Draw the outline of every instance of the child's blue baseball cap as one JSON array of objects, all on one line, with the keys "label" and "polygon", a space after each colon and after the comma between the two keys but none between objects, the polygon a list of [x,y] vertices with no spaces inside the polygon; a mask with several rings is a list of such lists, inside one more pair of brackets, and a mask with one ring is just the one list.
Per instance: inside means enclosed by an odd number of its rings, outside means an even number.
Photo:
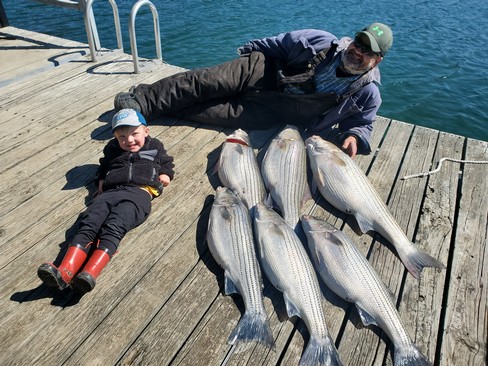
[{"label": "child's blue baseball cap", "polygon": [[112,120],[112,132],[117,128],[121,126],[131,126],[136,127],[142,125],[147,126],[147,122],[142,114],[132,109],[122,109],[117,112],[114,116]]}]

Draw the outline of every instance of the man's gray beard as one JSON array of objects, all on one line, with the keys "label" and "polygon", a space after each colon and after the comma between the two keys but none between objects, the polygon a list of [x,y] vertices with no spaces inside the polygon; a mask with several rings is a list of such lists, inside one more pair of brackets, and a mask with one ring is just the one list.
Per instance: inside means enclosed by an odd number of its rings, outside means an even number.
[{"label": "man's gray beard", "polygon": [[348,73],[352,75],[357,75],[362,74],[370,69],[357,68],[360,66],[356,60],[352,55],[346,51],[343,51],[341,57],[341,61],[343,70]]}]

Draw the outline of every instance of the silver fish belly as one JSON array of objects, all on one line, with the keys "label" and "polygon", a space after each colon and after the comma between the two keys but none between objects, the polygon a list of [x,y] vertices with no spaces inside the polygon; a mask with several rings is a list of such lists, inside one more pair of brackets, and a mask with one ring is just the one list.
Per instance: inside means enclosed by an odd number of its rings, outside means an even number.
[{"label": "silver fish belly", "polygon": [[295,229],[298,223],[299,225],[300,211],[302,207],[307,186],[306,169],[306,154],[305,145],[298,130],[295,126],[286,126],[272,141],[267,149],[261,165],[261,169],[263,180],[267,189],[270,193],[273,203],[277,206],[286,222]]},{"label": "silver fish belly", "polygon": [[271,282],[283,295],[288,315],[291,317],[295,315],[300,317],[305,323],[310,333],[310,339],[300,361],[300,365],[341,365],[338,353],[333,341],[328,332],[322,307],[320,290],[317,278],[311,262],[301,242],[296,234],[283,218],[263,204],[257,203],[254,221],[255,232],[257,237],[259,257],[264,271]]},{"label": "silver fish belly", "polygon": [[445,266],[436,259],[416,247],[407,237],[391,214],[388,208],[376,191],[366,176],[349,156],[333,144],[317,136],[312,136],[306,140],[307,151],[312,169],[314,182],[322,195],[328,202],[338,209],[346,213],[354,215],[362,232],[376,231],[393,244],[400,258],[407,269],[415,278],[419,278],[424,267],[430,267],[445,268]]},{"label": "silver fish belly", "polygon": [[395,349],[394,357],[396,365],[430,365],[430,363],[413,342],[404,327],[392,299],[393,295],[384,284],[370,264],[357,248],[348,236],[325,221],[305,214],[301,219],[314,265],[326,285],[340,297],[355,304],[364,325],[374,324],[380,327],[388,336],[394,345]]},{"label": "silver fish belly", "polygon": [[266,196],[266,192],[254,151],[250,143],[249,137],[245,131],[238,129],[233,134],[229,135],[223,145],[217,167],[218,175],[220,180],[224,186],[233,190],[250,210],[259,202],[263,202]]},{"label": "silver fish belly", "polygon": [[218,186],[215,199],[211,209],[207,235],[207,243],[214,258],[225,271],[225,294],[236,293],[240,294],[243,298],[245,306],[245,313],[227,340],[229,344],[254,341],[270,347],[274,346],[274,341],[263,302],[262,287],[262,279],[252,231],[252,225],[248,209],[230,189]]}]

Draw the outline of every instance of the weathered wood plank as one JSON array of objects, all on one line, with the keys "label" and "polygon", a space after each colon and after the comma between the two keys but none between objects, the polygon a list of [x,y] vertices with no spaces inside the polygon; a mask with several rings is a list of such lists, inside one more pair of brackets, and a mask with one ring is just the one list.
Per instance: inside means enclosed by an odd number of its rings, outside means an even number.
[{"label": "weathered wood plank", "polygon": [[[411,184],[428,180],[424,195],[424,201],[420,209],[420,218],[414,242],[422,249],[447,265],[450,245],[452,240],[454,219],[458,194],[458,167],[452,165],[446,167],[440,172],[427,178],[412,178],[403,182]],[[441,319],[443,297],[446,278],[449,269],[439,270],[425,269],[419,282],[408,276],[404,286],[401,306],[402,321],[406,324],[412,338],[428,358],[433,362],[435,361]],[[433,169],[437,161],[444,156],[450,156],[454,158],[462,158],[464,138],[446,133],[440,133],[436,143],[434,157],[431,165],[422,164],[409,172],[402,172],[401,176],[423,172]],[[424,151],[426,144],[411,147],[412,154],[419,161],[424,160]]]},{"label": "weathered wood plank", "polygon": [[[71,117],[52,128],[46,128],[38,132],[35,138],[37,143],[28,143],[32,136],[19,137],[20,141],[15,142],[21,149],[13,148],[3,153],[1,166],[6,182],[0,189],[1,193],[11,191],[13,184],[25,193],[19,197],[0,195],[1,211],[2,215],[49,185],[57,176],[52,174],[52,164],[56,164],[61,174],[63,166],[66,172],[73,168],[73,164],[80,165],[95,154],[93,148],[98,154],[103,147],[99,145],[111,137],[109,124],[113,112],[98,118],[101,111],[112,109],[113,100],[105,100],[90,108],[82,103],[72,107],[68,113],[75,113],[75,117]],[[42,116],[35,114],[30,118],[40,118],[39,126],[43,124],[43,119],[50,119],[50,116]],[[73,155],[78,158],[73,162]],[[114,95],[118,89],[113,89]],[[145,80],[152,81],[153,77]],[[33,174],[36,179],[32,179]],[[76,154],[72,153],[77,150]]]},{"label": "weathered wood plank", "polygon": [[[26,31],[13,29],[21,38],[17,45],[38,48],[27,50],[32,57],[17,61],[18,70],[38,72],[6,86],[1,84],[9,75],[0,70],[2,127],[0,136],[12,142],[11,149],[1,151],[0,168],[3,183],[0,190],[0,364],[131,365],[217,364],[238,365],[296,365],[308,341],[308,332],[300,318],[287,319],[281,294],[265,280],[265,303],[276,342],[275,351],[251,343],[243,348],[226,345],[226,339],[244,311],[241,298],[221,295],[222,271],[210,256],[204,239],[212,195],[219,181],[211,172],[228,131],[168,120],[151,126],[151,135],[160,136],[176,159],[176,179],[154,203],[153,212],[145,224],[129,233],[123,241],[120,252],[103,272],[94,292],[81,298],[72,293],[47,290],[36,276],[37,265],[61,255],[76,227],[77,216],[83,211],[103,146],[110,135],[107,123],[115,94],[141,82],[150,82],[183,69],[167,65],[140,75],[133,74],[129,55],[110,53],[97,64],[89,64],[87,56],[46,71],[44,67],[67,46],[79,51],[88,47]],[[419,282],[408,274],[390,246],[379,236],[354,234],[354,219],[337,211],[317,195],[305,205],[304,210],[344,229],[369,259],[384,281],[397,295],[401,318],[420,349],[437,365],[465,364],[480,365],[486,360],[488,318],[486,286],[488,198],[487,166],[445,162],[441,171],[430,177],[399,181],[403,175],[429,170],[439,158],[446,156],[487,161],[487,143],[396,122],[380,117],[376,123],[373,136],[373,155],[358,157],[357,164],[365,171],[402,226],[418,246],[448,265],[446,270],[425,269]],[[390,343],[376,327],[358,329],[356,311],[322,284],[327,323],[345,365],[392,365]],[[257,151],[276,131],[253,131],[250,138]],[[0,61],[3,67],[7,52],[1,52]]]},{"label": "weathered wood plank", "polygon": [[[348,311],[349,306],[348,303],[339,298],[327,288],[319,278],[323,290],[324,298],[324,310],[329,331],[334,339],[338,337]],[[384,118],[378,118],[376,122],[371,142],[372,154],[365,156],[358,156],[356,161],[363,171],[367,170],[374,159],[379,146],[389,125],[390,121]],[[286,352],[283,359],[284,364],[296,364],[304,350],[307,341],[308,343],[308,335],[302,321],[300,321],[299,326],[300,331],[295,332]],[[341,227],[347,215],[337,210],[329,204],[319,195],[317,198],[319,203],[313,206],[308,213],[324,219],[337,227]],[[306,340],[304,338],[304,331],[305,333]]]},{"label": "weathered wood plank", "polygon": [[[224,315],[220,316],[215,319],[210,319],[208,326],[206,322],[199,331],[193,333],[178,355],[175,362],[185,364],[194,364],[195,355],[201,352],[200,348],[209,340],[205,338],[205,334],[212,334],[219,347],[223,347],[221,352],[212,353],[212,357],[221,357],[221,363],[230,347],[226,344],[226,340],[233,328],[229,328],[229,321]],[[257,150],[263,146],[270,139],[277,133],[277,128],[264,131],[251,131],[250,137],[252,146]],[[221,308],[219,312],[225,313],[233,311],[228,307],[235,308],[234,302],[228,302],[228,299],[223,299],[220,296],[212,306],[213,309],[217,308]],[[234,326],[240,316],[237,316]],[[247,349],[252,348],[250,345]],[[216,310],[208,310],[212,312]]]},{"label": "weathered wood plank", "polygon": [[[397,173],[399,164],[402,160],[402,155],[412,131],[412,127],[398,122],[392,122],[374,160],[368,170],[368,177],[380,195],[386,202]],[[343,363],[352,365],[359,364],[369,365],[377,362],[379,342],[377,333],[356,328],[355,309],[344,322],[338,349]],[[358,237],[351,227],[354,223],[354,218],[347,216],[348,224],[341,229],[356,243],[365,256],[369,256],[372,265],[378,272],[383,279],[392,277],[394,287],[398,290],[398,277],[401,283],[403,272],[403,266],[390,249],[372,239],[370,235],[363,235]],[[344,312],[348,311],[349,304],[342,302]],[[330,222],[340,228],[340,222]],[[396,275],[394,270],[399,271]],[[397,278],[396,282],[393,278]]]},{"label": "weathered wood plank", "polygon": [[[98,116],[107,111],[100,108],[101,101],[110,106],[108,110],[113,109],[113,96],[119,91],[128,89],[125,75],[119,75],[113,72],[100,74],[87,72],[81,74],[75,69],[75,75],[71,78],[42,91],[30,98],[28,106],[22,105],[12,107],[4,112],[5,121],[0,136],[11,135],[10,129],[17,131],[12,140],[12,148],[26,142],[51,129],[55,130],[63,123],[73,123],[72,119],[77,117],[76,111],[83,111],[95,107],[98,112],[91,115]],[[145,74],[132,82],[135,84],[147,79],[154,80],[155,74]],[[116,71],[117,64],[112,63],[107,66]],[[168,68],[169,74],[174,73],[176,69]],[[165,68],[161,68],[162,72],[159,77],[164,76]],[[1,170],[6,169],[3,162]],[[29,122],[24,121],[27,116]]]},{"label": "weathered wood plank", "polygon": [[0,34],[0,46],[3,50],[0,54],[0,63],[2,66],[0,69],[0,85],[6,85],[12,82],[26,77],[55,67],[60,63],[66,62],[69,60],[81,58],[89,52],[87,45],[82,43],[42,34],[18,29],[10,26],[1,29]]},{"label": "weathered wood plank", "polygon": [[[121,302],[65,363],[69,365],[107,365],[111,364],[132,365],[163,365],[170,364],[172,359],[218,295],[218,283],[213,271],[218,267],[214,262],[214,270],[209,270],[211,259],[204,251],[204,235],[195,238],[198,224],[196,220],[136,285]],[[111,340],[120,338],[124,341],[111,342]],[[208,206],[204,215],[208,214]],[[109,349],[104,345],[110,344]]]},{"label": "weathered wood plank", "polygon": [[[86,193],[82,190],[76,188],[86,186],[94,179],[99,160],[105,142],[98,140],[88,140],[85,144],[83,142],[88,130],[83,128],[81,134],[76,131],[70,137],[60,140],[58,144],[53,144],[51,149],[44,150],[37,156],[32,157],[2,175],[11,178],[11,183],[7,182],[7,188],[13,183],[12,189],[21,189],[24,195],[1,195],[2,215],[0,219],[0,225],[4,230],[4,237],[6,244],[0,247],[1,258],[0,267],[15,257],[14,252],[21,253],[37,242],[36,238],[42,237],[43,227],[43,222],[36,222],[36,217],[50,217],[52,225],[56,226],[65,223],[65,219],[76,206],[74,202],[80,202]],[[19,224],[19,220],[30,220],[34,223],[26,227]],[[39,157],[43,157],[48,165],[44,167],[37,162]],[[178,141],[168,140],[166,144],[169,148]],[[38,170],[34,180],[30,177],[36,171],[36,163],[38,163]],[[81,145],[75,147],[71,140],[80,141]],[[93,122],[87,126],[91,129],[99,122]],[[74,171],[72,174],[68,173],[68,181],[64,176],[69,171]],[[20,234],[24,244],[18,243]],[[108,127],[104,128],[108,131]]]},{"label": "weathered wood plank", "polygon": [[[202,183],[200,179],[192,179],[195,171],[204,171],[206,164],[204,160],[205,152],[210,153],[222,140],[209,140],[207,134],[205,145],[201,147],[202,159],[195,160],[189,159],[189,164],[178,179],[187,182],[187,187],[194,196],[187,194],[188,191],[178,190],[177,179],[166,189],[166,197],[154,202],[152,214],[144,225],[131,231],[124,239],[123,254],[118,255],[109,265],[110,270],[103,274],[106,279],[97,284],[96,296],[90,296],[90,301],[80,301],[76,307],[66,308],[62,311],[58,308],[53,309],[40,302],[29,303],[35,307],[40,307],[48,311],[43,318],[31,317],[36,311],[26,314],[15,313],[15,324],[21,324],[26,322],[36,329],[33,333],[54,334],[43,344],[32,344],[25,348],[22,344],[25,336],[18,332],[3,343],[11,352],[9,362],[22,359],[31,363],[41,358],[55,363],[68,357],[78,345],[79,342],[84,340],[115,307],[154,264],[159,258],[167,249],[193,221],[180,220],[191,213],[197,218],[198,212],[190,202],[200,194],[206,195],[205,191],[198,193]],[[25,255],[35,255],[34,259],[29,260],[30,273],[23,274],[34,283],[39,282],[35,278],[35,270],[42,261],[42,255],[36,248]],[[77,328],[77,338],[70,337],[71,329]],[[62,347],[54,346],[62,340],[67,340]],[[173,230],[158,230],[158,227],[171,228]],[[28,348],[27,356],[21,351]],[[143,242],[144,253],[140,248]],[[18,267],[14,265],[12,270]],[[40,348],[34,351],[38,345]],[[198,130],[204,132],[210,131]]]},{"label": "weathered wood plank", "polygon": [[[446,316],[444,321],[443,340],[440,351],[441,365],[482,365],[486,363],[487,357],[488,323],[488,310],[487,295],[488,279],[486,267],[488,260],[488,252],[487,248],[488,236],[488,165],[463,164],[462,173],[461,193],[459,205],[459,212],[456,221],[456,233],[451,255],[452,259],[452,266],[449,287],[447,293]],[[467,139],[465,159],[470,160],[486,161],[488,157],[488,142]],[[456,166],[447,169],[456,169],[457,163],[452,163]]]}]

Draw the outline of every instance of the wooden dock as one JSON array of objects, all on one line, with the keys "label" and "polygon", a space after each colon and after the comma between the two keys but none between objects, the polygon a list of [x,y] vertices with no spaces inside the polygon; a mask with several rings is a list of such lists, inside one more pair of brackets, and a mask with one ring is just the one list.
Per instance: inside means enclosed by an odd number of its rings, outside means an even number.
[{"label": "wooden dock", "polygon": [[[93,181],[103,146],[109,138],[114,95],[138,83],[149,83],[182,69],[166,64],[135,76],[130,55],[114,52],[105,53],[96,65],[90,62],[88,45],[10,27],[0,28],[0,133],[4,147],[0,154],[0,365],[297,365],[309,336],[301,319],[285,317],[283,297],[266,282],[265,303],[276,342],[274,351],[252,343],[243,349],[227,345],[226,340],[243,312],[242,298],[222,295],[223,272],[210,255],[205,240],[209,211],[219,179],[212,172],[228,130],[168,119],[150,125],[151,135],[161,138],[175,159],[176,176],[161,198],[153,200],[153,210],[148,220],[125,237],[117,254],[102,273],[93,292],[81,297],[69,290],[59,292],[43,287],[35,272],[41,263],[60,259],[95,188]],[[413,243],[446,264],[446,270],[425,269],[419,282],[409,275],[391,247],[381,238],[370,234],[359,236],[353,232],[354,220],[337,212],[319,198],[308,202],[303,212],[324,218],[350,235],[397,298],[398,310],[409,334],[434,365],[487,365],[488,295],[488,165],[445,162],[439,172],[428,177],[401,180],[402,176],[432,170],[441,158],[488,161],[488,143],[388,119],[377,118],[372,143],[374,154],[356,159]],[[344,365],[392,365],[391,343],[377,327],[361,327],[355,309],[325,288],[323,304],[329,329]],[[249,132],[257,152],[279,129]]]}]

